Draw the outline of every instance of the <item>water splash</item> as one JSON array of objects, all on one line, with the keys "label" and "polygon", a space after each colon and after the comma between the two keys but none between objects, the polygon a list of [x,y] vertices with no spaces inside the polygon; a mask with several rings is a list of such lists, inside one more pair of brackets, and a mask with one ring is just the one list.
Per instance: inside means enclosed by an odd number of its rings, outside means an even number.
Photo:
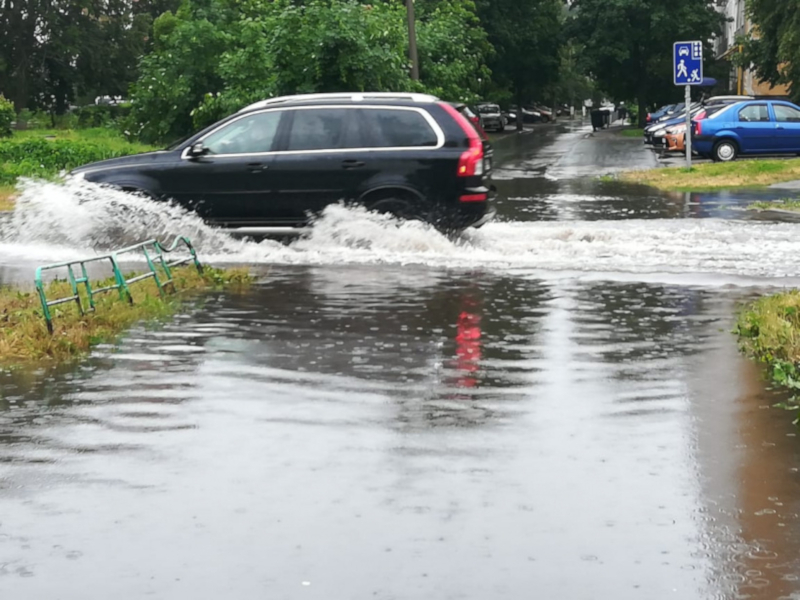
[{"label": "water splash", "polygon": [[78,181],[47,183],[27,181],[23,184],[14,214],[0,225],[0,259],[22,251],[57,261],[77,253],[101,252],[152,237],[167,240],[176,235],[189,235],[205,260],[218,263],[325,264],[415,264],[451,268],[485,268],[544,272],[654,274],[707,274],[749,278],[783,278],[796,276],[794,261],[800,252],[800,239],[796,225],[710,219],[683,219],[535,222],[494,222],[479,230],[470,230],[453,240],[421,222],[405,222],[356,207],[329,206],[301,238],[287,245],[271,240],[259,242],[236,239],[221,230],[207,225],[196,215],[177,206]]},{"label": "water splash", "polygon": [[166,240],[177,235],[186,235],[207,251],[228,253],[237,251],[242,244],[219,230],[206,225],[197,215],[171,203],[154,201],[149,198],[69,178],[61,183],[26,180],[21,182],[15,208],[10,218],[0,225],[0,240],[7,243],[41,244],[84,251],[91,250],[100,252],[136,243],[149,238]]}]

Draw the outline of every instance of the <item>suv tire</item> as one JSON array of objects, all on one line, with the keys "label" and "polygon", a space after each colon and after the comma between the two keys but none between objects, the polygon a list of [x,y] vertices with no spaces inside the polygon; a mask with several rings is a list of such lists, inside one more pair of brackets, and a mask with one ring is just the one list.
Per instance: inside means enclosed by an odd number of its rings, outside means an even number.
[{"label": "suv tire", "polygon": [[422,219],[419,208],[407,199],[396,197],[387,197],[368,204],[366,209],[381,214],[388,214],[399,219],[406,220],[418,220]]}]

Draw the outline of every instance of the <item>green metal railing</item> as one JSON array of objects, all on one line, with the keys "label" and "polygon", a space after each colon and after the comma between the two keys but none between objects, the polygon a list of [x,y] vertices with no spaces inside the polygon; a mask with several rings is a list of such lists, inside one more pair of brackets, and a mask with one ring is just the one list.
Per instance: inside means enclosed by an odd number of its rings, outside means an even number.
[{"label": "green metal railing", "polygon": [[[165,247],[159,242],[153,239],[101,256],[80,260],[58,263],[37,267],[35,277],[35,284],[42,306],[42,310],[49,332],[53,334],[53,322],[50,307],[74,301],[81,315],[95,311],[95,296],[107,292],[117,290],[121,300],[133,304],[133,298],[128,285],[151,278],[154,280],[160,295],[164,295],[166,289],[175,290],[171,268],[193,262],[199,273],[203,273],[203,268],[197,257],[195,249],[188,238],[182,236],[176,238],[170,247]],[[70,285],[71,295],[51,300],[47,300],[42,274],[46,271],[59,270],[66,270],[66,278]],[[149,271],[126,280],[119,266],[119,256],[142,252]],[[93,289],[88,273],[87,264],[107,262],[111,266],[114,283],[105,287]],[[177,250],[182,245],[190,252],[188,257],[169,261],[166,255]],[[85,302],[81,295],[79,286],[83,286]],[[79,267],[79,276],[76,277],[75,269]],[[160,266],[162,273],[157,272]]]}]

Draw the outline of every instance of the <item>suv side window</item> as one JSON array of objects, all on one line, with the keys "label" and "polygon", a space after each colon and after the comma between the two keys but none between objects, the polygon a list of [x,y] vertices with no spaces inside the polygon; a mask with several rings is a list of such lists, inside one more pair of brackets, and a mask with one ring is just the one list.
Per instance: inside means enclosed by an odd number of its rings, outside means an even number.
[{"label": "suv side window", "polygon": [[776,120],[779,122],[800,122],[800,111],[792,107],[784,105],[774,104],[773,107],[775,112]]},{"label": "suv side window", "polygon": [[364,108],[363,112],[370,135],[370,147],[383,148],[434,147],[438,146],[438,137],[428,121],[417,110],[380,108]]},{"label": "suv side window", "polygon": [[356,110],[345,108],[316,108],[312,109],[299,109],[293,110],[293,119],[291,129],[288,135],[287,151],[325,150],[363,147],[363,143],[358,138],[357,133],[351,125],[351,119]]},{"label": "suv side window", "polygon": [[744,108],[739,111],[739,122],[769,122],[770,118],[767,106],[766,104],[759,104],[755,105],[751,105]]},{"label": "suv side window", "polygon": [[245,154],[271,152],[273,148],[283,111],[271,111],[249,115],[235,120],[207,136],[202,140],[211,155]]}]

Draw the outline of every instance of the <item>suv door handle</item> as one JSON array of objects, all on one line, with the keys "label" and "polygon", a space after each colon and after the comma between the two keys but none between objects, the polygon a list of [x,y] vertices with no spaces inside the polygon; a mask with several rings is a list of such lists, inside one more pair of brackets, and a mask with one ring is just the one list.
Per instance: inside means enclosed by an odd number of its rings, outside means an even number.
[{"label": "suv door handle", "polygon": [[350,169],[359,168],[365,166],[365,162],[352,159],[342,161],[342,167],[345,169]]},{"label": "suv door handle", "polygon": [[259,173],[265,171],[267,168],[267,166],[261,163],[248,163],[246,166],[248,170],[252,173]]}]

